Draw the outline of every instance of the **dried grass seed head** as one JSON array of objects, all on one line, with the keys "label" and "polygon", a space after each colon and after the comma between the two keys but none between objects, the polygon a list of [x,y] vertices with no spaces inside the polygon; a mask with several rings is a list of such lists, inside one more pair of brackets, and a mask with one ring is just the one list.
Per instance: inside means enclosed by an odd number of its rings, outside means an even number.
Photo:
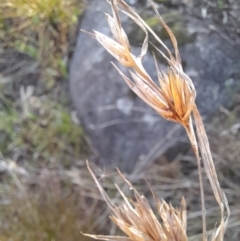
[{"label": "dried grass seed head", "polygon": [[176,69],[170,67],[166,75],[165,73],[161,74],[158,74],[160,83],[161,89],[165,97],[169,102],[169,104],[173,110],[174,111],[175,111],[177,116],[175,117],[179,120],[177,122],[185,123],[188,120],[193,108],[193,106],[195,102],[195,96],[196,98],[194,87],[187,83],[186,80],[186,76],[182,75],[182,73]]},{"label": "dried grass seed head", "polygon": [[[166,24],[158,13],[154,5],[153,6],[161,24],[165,28],[169,35],[175,50],[175,56],[173,56],[170,50],[154,32],[134,10],[122,0],[112,0],[107,2],[109,2],[111,6],[113,16],[106,14],[107,20],[114,39],[108,37],[97,31],[90,34],[114,57],[123,65],[132,69],[131,74],[133,81],[131,80],[125,75],[114,65],[132,90],[141,98],[161,115],[165,118],[185,125],[188,121],[194,104],[196,95],[194,87],[189,77],[183,72],[182,68],[181,61],[176,39],[169,27]],[[155,84],[142,65],[142,58],[146,55],[148,47],[148,32],[150,32],[167,52],[168,56],[163,53],[160,49],[157,49],[166,60],[170,67],[167,73],[162,73],[159,69],[156,62],[156,66],[160,87]],[[132,19],[146,34],[142,47],[140,56],[135,56],[131,51],[130,44],[127,36],[121,25],[119,15],[119,11],[121,11]]]},{"label": "dried grass seed head", "polygon": [[174,208],[163,200],[161,201],[157,200],[154,194],[153,194],[156,201],[157,211],[160,217],[159,221],[150,206],[146,198],[140,194],[124,176],[119,170],[118,172],[124,181],[134,193],[135,201],[128,199],[117,185],[115,185],[123,199],[123,204],[119,206],[114,205],[100,184],[95,175],[87,163],[89,171],[90,172],[98,187],[101,194],[108,205],[112,212],[111,219],[128,237],[93,235],[86,235],[96,239],[104,240],[139,241],[187,241],[186,230],[186,204],[184,199],[182,199],[180,210]]}]

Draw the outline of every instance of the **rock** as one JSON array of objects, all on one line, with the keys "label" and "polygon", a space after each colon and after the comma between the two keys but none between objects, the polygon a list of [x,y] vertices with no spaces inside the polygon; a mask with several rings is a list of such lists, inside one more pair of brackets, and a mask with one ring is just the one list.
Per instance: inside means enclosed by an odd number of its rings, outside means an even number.
[{"label": "rock", "polygon": [[[90,139],[97,154],[100,167],[119,167],[121,170],[131,172],[139,161],[145,164],[155,159],[176,143],[183,141],[183,129],[177,124],[168,122],[159,116],[131,91],[119,75],[110,62],[117,62],[96,41],[80,31],[70,69],[70,91],[74,104],[82,125]],[[218,110],[219,105],[231,105],[234,101],[233,97],[240,89],[239,79],[240,73],[239,63],[240,53],[215,32],[210,30],[200,20],[188,17],[186,25],[188,33],[196,35],[195,40],[181,46],[180,50],[186,73],[192,78],[198,93],[197,100],[201,113],[208,117]],[[109,5],[104,1],[92,1],[81,23],[81,28],[87,31],[95,29],[109,35],[110,33],[103,12],[110,12]],[[149,52],[145,58],[144,62],[146,69],[153,79],[157,79],[153,60]],[[128,20],[123,17],[123,24],[130,33]],[[140,51],[139,47],[134,46],[133,51]],[[118,65],[123,71],[124,68]]]}]

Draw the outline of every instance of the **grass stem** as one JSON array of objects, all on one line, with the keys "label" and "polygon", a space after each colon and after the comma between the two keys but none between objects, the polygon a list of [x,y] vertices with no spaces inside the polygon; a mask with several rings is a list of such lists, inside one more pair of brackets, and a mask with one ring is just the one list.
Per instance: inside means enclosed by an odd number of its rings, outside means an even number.
[{"label": "grass stem", "polygon": [[197,160],[198,171],[199,179],[200,191],[201,199],[202,217],[202,240],[205,241],[207,240],[206,235],[207,231],[206,230],[206,214],[205,203],[204,190],[202,177],[201,164],[201,159],[199,154],[198,145],[196,139],[195,132],[194,134],[193,126],[191,120],[190,121],[186,126],[185,124],[185,129],[187,133],[191,143],[192,147],[193,150]]}]

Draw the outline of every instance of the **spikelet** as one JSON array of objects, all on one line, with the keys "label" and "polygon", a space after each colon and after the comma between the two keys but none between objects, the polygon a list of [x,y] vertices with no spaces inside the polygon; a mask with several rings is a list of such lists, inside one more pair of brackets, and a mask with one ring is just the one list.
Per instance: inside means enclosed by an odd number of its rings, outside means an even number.
[{"label": "spikelet", "polygon": [[[89,34],[93,37],[114,57],[123,65],[127,67],[132,68],[131,75],[134,81],[132,81],[125,75],[114,65],[131,89],[141,98],[161,115],[165,118],[185,125],[188,121],[195,101],[196,93],[191,80],[184,73],[182,69],[180,57],[177,46],[177,42],[174,35],[161,18],[159,18],[164,27],[170,34],[170,36],[175,48],[175,58],[165,44],[156,36],[155,36],[161,45],[165,48],[169,55],[168,58],[164,53],[159,50],[170,65],[169,71],[166,73],[162,73],[158,68],[156,62],[156,67],[160,84],[160,87],[156,85],[147,73],[144,68],[141,61],[146,54],[148,47],[148,31],[153,32],[145,22],[123,1],[112,0],[111,5],[113,16],[106,14],[107,20],[114,39],[108,37],[97,31]],[[117,4],[118,3],[124,8],[123,12],[131,18],[146,34],[142,47],[140,56],[135,56],[132,52],[126,34],[121,26]]]},{"label": "spikelet", "polygon": [[123,175],[119,170],[118,173],[125,182],[134,193],[135,201],[128,199],[117,185],[115,184],[116,187],[123,199],[123,204],[119,206],[114,205],[100,184],[95,175],[92,171],[87,162],[88,169],[97,185],[102,196],[108,205],[112,212],[111,219],[127,236],[126,237],[116,236],[90,235],[84,234],[95,239],[102,240],[125,241],[187,241],[186,228],[186,206],[185,199],[182,197],[181,206],[179,210],[168,204],[163,200],[158,200],[153,193],[156,203],[157,211],[162,220],[158,220],[157,218],[145,197],[139,193]]}]

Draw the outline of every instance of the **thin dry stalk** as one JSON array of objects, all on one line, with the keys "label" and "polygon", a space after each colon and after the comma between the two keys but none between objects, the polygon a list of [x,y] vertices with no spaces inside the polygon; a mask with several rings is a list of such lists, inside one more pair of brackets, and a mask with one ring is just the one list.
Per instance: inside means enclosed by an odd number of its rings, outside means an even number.
[{"label": "thin dry stalk", "polygon": [[199,153],[198,145],[194,131],[192,123],[191,123],[188,125],[184,126],[190,140],[191,145],[197,160],[198,171],[200,190],[202,214],[202,225],[203,231],[202,229],[203,236],[203,240],[207,239],[206,238],[207,231],[206,228],[206,216],[205,203],[205,199],[203,183],[201,163],[201,159]]},{"label": "thin dry stalk", "polygon": [[[225,194],[221,188],[218,179],[217,174],[214,163],[212,157],[208,140],[202,119],[196,105],[195,105],[193,109],[193,113],[196,125],[196,127],[199,143],[201,153],[203,160],[205,171],[210,182],[214,195],[219,206],[221,211],[221,220],[219,225],[215,232],[213,233],[212,237],[212,241],[222,241],[225,233],[228,221],[230,215],[230,211],[228,203],[228,201]],[[225,218],[225,208],[227,212],[227,216]]]},{"label": "thin dry stalk", "polygon": [[158,200],[153,193],[155,199],[157,210],[161,220],[159,221],[150,206],[146,198],[138,192],[118,169],[119,174],[124,181],[134,193],[135,201],[128,199],[117,185],[115,185],[120,194],[123,199],[123,204],[118,207],[113,203],[104,190],[87,162],[87,166],[101,194],[108,205],[112,212],[111,220],[127,235],[127,237],[121,236],[112,236],[94,235],[84,234],[95,239],[101,240],[128,241],[187,241],[186,228],[186,206],[185,199],[182,198],[180,210],[174,208],[163,200]]},{"label": "thin dry stalk", "polygon": [[[189,137],[193,149],[197,159],[202,207],[203,241],[207,240],[206,231],[206,220],[204,194],[202,180],[200,151],[205,171],[210,182],[214,194],[221,211],[221,220],[220,224],[212,236],[212,240],[223,240],[224,235],[229,215],[230,214],[227,200],[220,186],[212,158],[208,140],[202,120],[195,103],[196,91],[191,79],[183,72],[180,55],[176,39],[170,28],[166,24],[159,14],[154,4],[150,1],[157,16],[162,26],[168,33],[174,48],[174,56],[169,49],[147,24],[142,19],[124,0],[107,0],[111,5],[113,17],[106,15],[111,31],[113,35],[113,39],[110,38],[97,31],[89,34],[94,38],[114,57],[123,65],[129,68],[133,81],[131,80],[113,64],[123,78],[132,90],[149,105],[153,108],[166,119],[179,123],[184,127]],[[160,87],[158,87],[147,73],[142,64],[142,58],[146,55],[148,48],[148,31],[152,34],[166,52],[166,54],[154,46],[161,54],[169,65],[169,69],[166,73],[160,70],[154,56]],[[128,38],[121,25],[119,14],[119,10],[133,20],[145,33],[145,38],[143,42],[141,52],[139,56],[135,56],[131,51]],[[196,134],[193,127],[192,115],[196,126]],[[225,218],[225,209],[228,215]],[[196,139],[197,134],[198,140]]]}]

